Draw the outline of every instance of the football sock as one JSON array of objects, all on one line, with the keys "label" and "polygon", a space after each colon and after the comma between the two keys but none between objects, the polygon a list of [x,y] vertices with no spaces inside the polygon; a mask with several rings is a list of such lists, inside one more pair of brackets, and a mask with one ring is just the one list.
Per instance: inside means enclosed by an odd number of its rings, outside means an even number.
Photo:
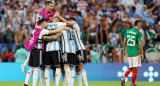
[{"label": "football sock", "polygon": [[74,85],[75,73],[74,69],[71,69],[71,86],[73,86]]},{"label": "football sock", "polygon": [[79,72],[81,72],[81,75],[84,81],[84,85],[87,86],[88,86],[87,75],[85,69],[83,69]]},{"label": "football sock", "polygon": [[132,80],[131,85],[135,85],[135,83],[137,76],[138,68],[133,68],[132,76]]},{"label": "football sock", "polygon": [[50,70],[49,68],[45,68],[45,78],[46,86],[50,86],[50,78],[49,74]]},{"label": "football sock", "polygon": [[126,72],[125,73],[123,78],[126,79],[126,78],[130,73],[131,72],[134,70],[132,68],[128,68]]},{"label": "football sock", "polygon": [[55,80],[55,86],[59,86],[60,79],[61,75],[61,68],[57,67],[56,69]]},{"label": "football sock", "polygon": [[34,69],[33,74],[33,81],[32,86],[36,86],[38,77],[39,69]]},{"label": "football sock", "polygon": [[71,72],[70,67],[64,67],[65,72],[66,76],[66,81],[67,79],[68,86],[71,86]]},{"label": "football sock", "polygon": [[27,73],[25,81],[25,84],[28,85],[28,83],[33,72],[33,69],[30,69]]},{"label": "football sock", "polygon": [[55,86],[55,74],[53,74],[52,78],[53,82],[53,86]]},{"label": "football sock", "polygon": [[80,72],[77,72],[77,79],[79,86],[82,86],[82,82]]},{"label": "football sock", "polygon": [[40,72],[40,81],[39,86],[45,86],[45,79],[44,72],[45,74],[45,69],[41,69]]},{"label": "football sock", "polygon": [[66,86],[66,77],[65,73],[62,73],[63,77],[63,86]]}]

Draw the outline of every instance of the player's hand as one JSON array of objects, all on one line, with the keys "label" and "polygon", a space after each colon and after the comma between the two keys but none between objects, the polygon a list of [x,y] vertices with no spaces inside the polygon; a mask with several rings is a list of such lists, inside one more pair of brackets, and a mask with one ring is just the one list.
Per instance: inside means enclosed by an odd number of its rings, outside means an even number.
[{"label": "player's hand", "polygon": [[141,58],[142,61],[144,59],[144,55],[142,53]]},{"label": "player's hand", "polygon": [[126,57],[126,51],[124,49],[123,53],[123,57]]},{"label": "player's hand", "polygon": [[57,17],[59,14],[58,10],[56,13],[55,11],[54,17]]}]

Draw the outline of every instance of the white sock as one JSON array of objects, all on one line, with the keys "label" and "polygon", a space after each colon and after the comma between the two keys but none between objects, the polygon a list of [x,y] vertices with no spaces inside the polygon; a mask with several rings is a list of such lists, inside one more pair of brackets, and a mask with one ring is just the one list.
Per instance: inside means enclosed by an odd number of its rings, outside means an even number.
[{"label": "white sock", "polygon": [[32,86],[36,86],[38,77],[39,69],[34,69],[33,74],[33,81]]},{"label": "white sock", "polygon": [[25,81],[25,84],[28,85],[28,83],[33,72],[33,69],[30,69],[27,73]]},{"label": "white sock", "polygon": [[40,71],[40,81],[39,86],[45,86],[45,76],[44,75],[45,71],[46,70],[42,69]]},{"label": "white sock", "polygon": [[57,67],[56,69],[55,80],[55,86],[59,86],[60,79],[61,75],[61,68]]},{"label": "white sock", "polygon": [[75,72],[74,69],[71,69],[71,86],[74,86]]},{"label": "white sock", "polygon": [[23,65],[26,67],[29,61],[30,55],[30,53],[28,53],[27,59],[25,61]]},{"label": "white sock", "polygon": [[87,86],[88,86],[87,75],[85,69],[83,69],[79,72],[81,72],[81,75],[84,81],[84,85]]},{"label": "white sock", "polygon": [[55,74],[53,74],[52,78],[53,82],[53,86],[55,86]]},{"label": "white sock", "polygon": [[66,81],[67,83],[66,78],[66,77],[65,73],[61,74],[63,75],[63,86],[66,86]]},{"label": "white sock", "polygon": [[67,79],[68,86],[71,86],[71,72],[70,67],[64,67],[65,72],[66,76],[66,81]]},{"label": "white sock", "polygon": [[45,69],[45,78],[46,86],[50,86],[50,76],[49,75],[50,69],[46,68]]},{"label": "white sock", "polygon": [[82,82],[80,72],[77,72],[77,79],[79,86],[82,86]]}]

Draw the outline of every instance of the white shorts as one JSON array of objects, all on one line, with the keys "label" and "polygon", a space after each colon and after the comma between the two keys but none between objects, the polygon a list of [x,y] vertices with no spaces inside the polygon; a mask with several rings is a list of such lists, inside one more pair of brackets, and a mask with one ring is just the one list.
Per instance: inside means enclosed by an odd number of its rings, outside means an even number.
[{"label": "white shorts", "polygon": [[128,57],[129,67],[130,68],[142,67],[141,66],[141,58],[139,54],[138,56],[136,56]]}]

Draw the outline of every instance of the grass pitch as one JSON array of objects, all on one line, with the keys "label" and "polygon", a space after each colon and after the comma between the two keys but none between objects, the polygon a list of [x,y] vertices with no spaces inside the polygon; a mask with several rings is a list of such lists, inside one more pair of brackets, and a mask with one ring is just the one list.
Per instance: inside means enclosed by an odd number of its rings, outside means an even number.
[{"label": "grass pitch", "polygon": [[[107,82],[102,81],[98,82],[89,82],[89,86],[121,86],[120,82]],[[0,82],[0,86],[23,86],[24,82]],[[137,86],[160,86],[160,82],[136,82]],[[130,86],[131,83],[130,82],[126,82],[126,86]],[[76,82],[75,81],[74,86],[78,86],[78,82]],[[29,86],[32,86],[32,82],[29,82]],[[63,82],[62,83],[61,81],[60,86],[63,86]],[[51,81],[51,86],[53,86],[53,84]],[[39,82],[38,81],[37,86],[38,86]]]}]

